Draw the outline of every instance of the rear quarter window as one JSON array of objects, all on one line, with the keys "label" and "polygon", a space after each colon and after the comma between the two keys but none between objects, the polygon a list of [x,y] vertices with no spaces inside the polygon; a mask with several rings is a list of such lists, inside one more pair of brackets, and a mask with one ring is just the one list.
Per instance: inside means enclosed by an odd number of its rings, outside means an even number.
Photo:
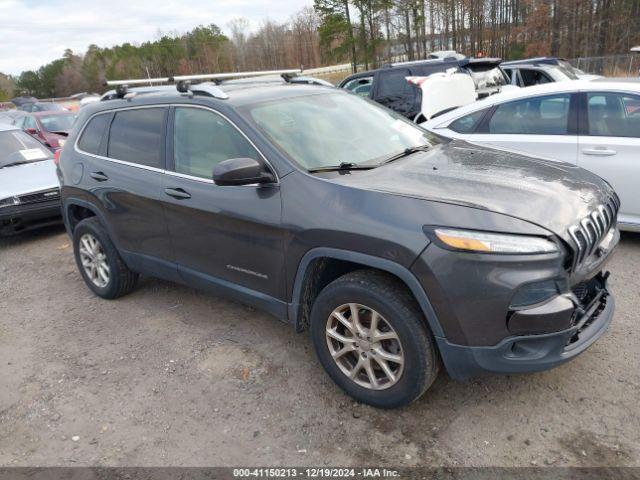
[{"label": "rear quarter window", "polygon": [[450,124],[448,128],[453,131],[459,133],[473,133],[486,113],[487,109],[484,109],[464,116],[459,118],[455,120]]},{"label": "rear quarter window", "polygon": [[82,133],[78,143],[78,148],[87,153],[98,155],[101,141],[108,124],[110,118],[110,114],[100,114],[90,119]]},{"label": "rear quarter window", "polygon": [[164,146],[163,135],[166,113],[166,108],[145,108],[117,111],[111,124],[108,143],[107,156],[111,158],[150,167],[163,168],[163,154]]}]

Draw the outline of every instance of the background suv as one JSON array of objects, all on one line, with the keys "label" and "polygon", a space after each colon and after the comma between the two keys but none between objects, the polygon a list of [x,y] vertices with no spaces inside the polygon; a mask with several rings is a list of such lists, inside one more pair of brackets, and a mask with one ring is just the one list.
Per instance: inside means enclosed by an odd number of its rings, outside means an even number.
[{"label": "background suv", "polygon": [[339,89],[287,83],[249,82],[192,86],[180,80],[177,89],[97,103],[84,108],[59,158],[65,224],[73,240],[76,263],[88,287],[102,298],[113,299],[132,291],[139,274],[151,275],[220,293],[263,309],[311,335],[318,358],[333,380],[357,400],[381,407],[396,407],[414,401],[433,383],[442,363],[452,377],[462,379],[484,372],[521,372],[547,369],[576,357],[603,334],[613,317],[613,299],[607,290],[605,265],[617,243],[616,216],[619,203],[614,191],[594,174],[567,164],[559,165],[458,142],[439,145],[427,132],[396,114]]}]

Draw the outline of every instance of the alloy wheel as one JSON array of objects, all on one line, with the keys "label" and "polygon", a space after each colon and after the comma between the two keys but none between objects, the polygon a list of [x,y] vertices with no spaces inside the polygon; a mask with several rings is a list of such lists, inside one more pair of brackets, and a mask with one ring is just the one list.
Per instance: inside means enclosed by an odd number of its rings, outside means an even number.
[{"label": "alloy wheel", "polygon": [[358,385],[368,389],[377,390],[387,389],[398,382],[403,372],[405,360],[401,342],[396,332],[388,321],[374,309],[360,304],[350,303],[339,306],[331,313],[326,323],[326,340],[329,351],[334,361],[341,371],[345,375]]},{"label": "alloy wheel", "polygon": [[87,276],[94,285],[100,288],[104,288],[109,284],[110,278],[110,268],[108,264],[106,255],[100,242],[95,236],[89,233],[85,233],[80,237],[79,244],[79,253],[82,266]]}]

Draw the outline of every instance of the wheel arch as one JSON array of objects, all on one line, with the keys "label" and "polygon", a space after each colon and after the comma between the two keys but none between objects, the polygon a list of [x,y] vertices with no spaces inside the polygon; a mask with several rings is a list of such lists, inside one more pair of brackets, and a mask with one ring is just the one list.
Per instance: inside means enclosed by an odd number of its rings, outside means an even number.
[{"label": "wheel arch", "polygon": [[338,249],[321,247],[310,250],[302,258],[298,266],[293,285],[291,300],[288,307],[288,313],[289,321],[294,324],[298,332],[304,331],[308,325],[310,311],[313,301],[321,289],[336,278],[351,271],[366,268],[382,271],[395,277],[407,287],[417,302],[433,335],[437,337],[444,337],[444,334],[428,296],[417,279],[408,268],[390,260],[358,252]]}]

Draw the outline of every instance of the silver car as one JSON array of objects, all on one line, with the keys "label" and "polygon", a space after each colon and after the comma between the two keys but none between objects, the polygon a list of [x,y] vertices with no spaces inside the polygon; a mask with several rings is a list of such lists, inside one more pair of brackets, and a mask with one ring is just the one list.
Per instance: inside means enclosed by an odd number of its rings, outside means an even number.
[{"label": "silver car", "polygon": [[0,236],[10,235],[61,222],[60,197],[60,189],[52,154],[44,146],[22,131],[13,126],[0,124]]}]

